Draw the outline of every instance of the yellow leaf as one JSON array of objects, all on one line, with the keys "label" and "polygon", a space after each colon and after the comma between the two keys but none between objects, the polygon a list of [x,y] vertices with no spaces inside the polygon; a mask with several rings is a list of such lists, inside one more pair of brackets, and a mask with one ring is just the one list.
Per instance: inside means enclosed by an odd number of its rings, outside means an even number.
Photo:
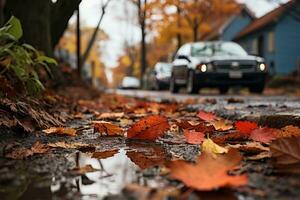
[{"label": "yellow leaf", "polygon": [[220,154],[227,153],[228,151],[229,150],[225,148],[220,146],[215,143],[210,139],[205,139],[202,145],[202,151],[209,153]]}]

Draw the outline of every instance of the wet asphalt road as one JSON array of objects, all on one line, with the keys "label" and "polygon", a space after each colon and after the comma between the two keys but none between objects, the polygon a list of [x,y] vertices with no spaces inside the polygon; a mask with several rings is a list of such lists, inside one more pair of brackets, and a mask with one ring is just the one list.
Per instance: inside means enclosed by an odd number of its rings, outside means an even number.
[{"label": "wet asphalt road", "polygon": [[244,91],[236,94],[231,92],[227,95],[219,95],[217,91],[204,91],[204,93],[193,95],[182,93],[176,94],[172,94],[168,91],[156,91],[134,90],[111,90],[110,92],[132,97],[143,98],[155,101],[174,101],[178,102],[183,101],[191,101],[190,106],[190,110],[202,110],[215,113],[220,116],[233,120],[249,120],[258,122],[262,125],[266,125],[270,127],[278,128],[288,124],[292,124],[300,127],[300,97],[285,95],[262,95],[250,94]]}]

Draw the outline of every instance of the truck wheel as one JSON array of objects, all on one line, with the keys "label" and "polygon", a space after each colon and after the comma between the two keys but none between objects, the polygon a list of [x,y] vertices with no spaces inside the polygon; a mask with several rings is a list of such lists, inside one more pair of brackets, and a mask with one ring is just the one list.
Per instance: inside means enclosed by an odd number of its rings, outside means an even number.
[{"label": "truck wheel", "polygon": [[191,94],[198,94],[199,89],[195,83],[194,77],[194,73],[193,71],[189,71],[189,74],[187,84],[187,88],[186,88],[188,93]]},{"label": "truck wheel", "polygon": [[170,92],[173,93],[178,93],[179,91],[179,86],[175,83],[175,79],[176,78],[172,77],[170,83]]},{"label": "truck wheel", "polygon": [[229,87],[219,87],[219,90],[220,94],[224,94],[228,93],[229,89]]}]

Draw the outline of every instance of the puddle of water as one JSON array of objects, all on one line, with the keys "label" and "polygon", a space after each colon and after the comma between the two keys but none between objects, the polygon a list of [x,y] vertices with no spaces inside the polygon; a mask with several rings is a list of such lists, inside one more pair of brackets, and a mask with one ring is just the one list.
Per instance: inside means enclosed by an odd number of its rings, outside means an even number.
[{"label": "puddle of water", "polygon": [[[81,168],[90,165],[95,169],[99,169],[99,171],[87,173],[83,175],[73,176],[69,176],[58,175],[57,179],[51,176],[51,172],[43,174],[30,174],[27,170],[23,171],[24,182],[20,182],[20,174],[16,171],[12,171],[16,178],[12,179],[13,182],[18,182],[17,184],[13,183],[6,184],[9,190],[4,191],[0,188],[0,195],[6,199],[53,199],[102,199],[109,195],[120,194],[123,188],[132,183],[137,183],[141,185],[155,187],[162,187],[164,183],[160,183],[154,175],[158,171],[154,168],[147,171],[147,175],[143,174],[142,171],[151,167],[163,165],[166,158],[166,154],[160,145],[152,145],[141,143],[128,143],[126,148],[104,152],[88,153],[77,152],[67,156],[68,163],[60,163],[65,166],[70,163],[74,167]],[[26,164],[21,162],[18,165]]]},{"label": "puddle of water", "polygon": [[82,195],[88,195],[97,196],[98,198],[102,198],[108,195],[113,194],[118,194],[127,184],[138,181],[138,175],[139,167],[134,164],[126,155],[126,151],[122,148],[119,152],[112,157],[104,159],[100,159],[92,158],[88,155],[80,152],[78,160],[79,162],[79,167],[83,167],[87,165],[91,165],[96,169],[100,169],[100,171],[89,173],[86,174],[84,178],[90,180],[92,184],[84,184],[83,175],[77,181],[77,187],[79,191]]}]

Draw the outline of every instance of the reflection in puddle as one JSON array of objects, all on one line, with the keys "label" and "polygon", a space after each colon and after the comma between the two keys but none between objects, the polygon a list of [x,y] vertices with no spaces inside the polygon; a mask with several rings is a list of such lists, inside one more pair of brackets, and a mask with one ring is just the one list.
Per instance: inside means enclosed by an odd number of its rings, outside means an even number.
[{"label": "reflection in puddle", "polygon": [[[100,159],[92,158],[86,154],[80,152],[78,160],[79,167],[83,167],[87,165],[92,165],[96,169],[100,169],[100,171],[89,173],[86,174],[86,177],[82,176],[77,182],[76,184],[82,195],[90,195],[100,197],[104,197],[110,194],[116,194],[120,193],[124,186],[130,183],[137,181],[138,177],[137,172],[139,169],[126,155],[126,151],[122,148],[119,152],[112,157],[104,159]],[[85,184],[89,179],[91,184]]]}]

